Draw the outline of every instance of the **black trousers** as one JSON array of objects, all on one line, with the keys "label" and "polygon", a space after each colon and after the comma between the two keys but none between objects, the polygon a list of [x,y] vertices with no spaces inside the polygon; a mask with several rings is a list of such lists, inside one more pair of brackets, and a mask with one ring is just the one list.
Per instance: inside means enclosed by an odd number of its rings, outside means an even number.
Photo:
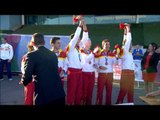
[{"label": "black trousers", "polygon": [[11,69],[11,62],[8,62],[8,60],[4,60],[0,59],[0,79],[4,78],[3,77],[3,73],[4,65],[6,65],[7,71],[7,73],[8,79],[12,78]]},{"label": "black trousers", "polygon": [[57,99],[47,104],[48,105],[55,105],[58,106],[56,105],[61,106],[65,106],[65,97],[61,97],[63,98]]}]

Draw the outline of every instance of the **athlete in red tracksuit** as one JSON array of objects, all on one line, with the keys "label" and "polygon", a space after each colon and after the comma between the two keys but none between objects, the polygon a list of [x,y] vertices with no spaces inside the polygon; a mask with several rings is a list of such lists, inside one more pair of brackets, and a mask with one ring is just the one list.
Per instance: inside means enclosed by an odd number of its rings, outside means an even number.
[{"label": "athlete in red tracksuit", "polygon": [[50,43],[52,47],[51,51],[52,51],[57,55],[58,59],[58,66],[59,74],[61,78],[62,83],[64,86],[64,73],[67,72],[68,64],[68,62],[66,54],[61,48],[60,50],[61,46],[61,42],[59,37],[53,37],[52,39],[51,37]]},{"label": "athlete in red tracksuit", "polygon": [[114,54],[109,50],[110,48],[110,43],[108,39],[106,39],[102,41],[102,43],[103,51],[102,49],[98,56],[96,56],[96,64],[98,64],[98,69],[99,67],[98,74],[99,72],[98,77],[97,91],[97,95],[96,104],[98,105],[102,105],[103,95],[103,90],[105,85],[106,87],[106,105],[111,105],[112,90],[113,74],[113,65],[118,63],[117,58],[116,60],[115,54]]},{"label": "athlete in red tracksuit", "polygon": [[[33,103],[34,89],[35,88],[34,84],[34,80],[33,79],[33,81],[26,86],[24,87],[24,91],[25,101],[24,99],[25,105],[31,105],[35,104]],[[28,44],[28,53],[23,56],[21,64],[21,68],[22,76],[24,73],[24,66],[26,59],[27,54],[32,51],[34,50],[32,45]],[[20,84],[23,84],[21,82],[20,80]],[[33,78],[34,79],[34,76]]]},{"label": "athlete in red tracksuit", "polygon": [[134,101],[134,97],[133,99],[134,93],[134,86],[135,74],[134,76],[135,65],[133,61],[133,57],[131,51],[130,52],[131,48],[131,44],[132,40],[130,26],[129,24],[125,24],[124,31],[124,36],[122,46],[123,44],[122,48],[124,51],[124,55],[122,57],[122,71],[120,83],[120,89],[116,104],[122,104],[125,96],[127,95],[128,101],[128,103],[133,103]]},{"label": "athlete in red tracksuit", "polygon": [[91,39],[90,41],[89,37],[86,43],[84,43],[84,48],[81,49],[82,63],[82,73],[83,89],[83,104],[86,105],[91,105],[92,103],[92,96],[95,80],[95,59],[94,55],[90,49],[91,43]]},{"label": "athlete in red tracksuit", "polygon": [[[78,27],[77,28],[75,33],[71,35],[71,40],[68,45],[66,49],[67,56],[69,64],[68,68],[67,83],[67,105],[81,105],[82,103],[82,72],[81,55],[81,49],[83,45],[84,41],[86,41],[87,40],[83,38],[87,38],[89,37],[84,37],[88,34],[87,32],[87,28],[83,17],[80,16],[80,23]],[[82,27],[83,27],[83,37],[81,41],[80,39],[80,35]]]}]

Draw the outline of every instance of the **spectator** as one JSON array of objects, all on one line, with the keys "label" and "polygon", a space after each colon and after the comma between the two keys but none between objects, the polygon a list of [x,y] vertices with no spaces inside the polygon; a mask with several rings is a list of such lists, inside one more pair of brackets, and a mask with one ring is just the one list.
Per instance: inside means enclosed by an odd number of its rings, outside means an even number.
[{"label": "spectator", "polygon": [[157,51],[159,58],[158,65],[157,66],[157,70],[156,83],[160,83],[160,45],[157,50]]},{"label": "spectator", "polygon": [[2,44],[0,46],[0,80],[4,80],[3,77],[3,71],[4,65],[6,65],[7,71],[8,80],[10,80],[10,81],[14,79],[12,79],[11,68],[11,61],[13,57],[13,47],[9,44],[7,43],[7,39],[6,38],[2,38]]},{"label": "spectator", "polygon": [[136,60],[142,60],[143,54],[143,52],[141,48],[140,49],[140,45],[139,46],[138,43],[133,51],[132,56],[133,54],[133,59]]},{"label": "spectator", "polygon": [[145,83],[145,90],[146,94],[152,91],[153,91],[153,83],[156,78],[157,67],[158,61],[158,54],[154,51],[157,49],[157,45],[154,43],[150,43],[148,49],[145,53],[142,59],[142,63],[141,61],[143,74],[143,79]]},{"label": "spectator", "polygon": [[135,47],[135,48],[132,53],[135,65],[135,72],[136,70],[135,75],[135,79],[138,80],[142,80],[142,74],[141,65],[141,61],[143,56],[143,52],[141,48],[140,49],[140,45],[137,44]]}]

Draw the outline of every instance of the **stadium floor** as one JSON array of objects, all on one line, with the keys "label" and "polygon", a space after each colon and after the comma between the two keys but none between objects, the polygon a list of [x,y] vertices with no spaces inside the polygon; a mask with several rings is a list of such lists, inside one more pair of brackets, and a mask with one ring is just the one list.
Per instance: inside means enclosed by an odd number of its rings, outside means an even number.
[{"label": "stadium floor", "polygon": [[[5,80],[1,81],[0,82],[0,105],[24,105],[24,95],[23,86],[21,85],[19,85],[20,76],[13,76],[13,81],[10,81],[6,79]],[[135,84],[134,95],[134,105],[145,105],[147,104],[143,102],[143,101],[139,99],[139,96],[143,96],[144,94],[144,87],[143,82],[141,82],[139,88],[137,84]],[[113,85],[112,99],[112,103],[113,105],[116,101],[119,90],[119,82],[114,82]],[[95,84],[93,94],[92,104],[95,105],[96,97],[97,86]],[[66,83],[65,81],[64,86],[65,92],[66,90]],[[103,105],[105,102],[103,98],[103,100]],[[124,101],[125,103],[126,101],[126,97]],[[105,91],[104,89],[104,93],[105,95]],[[6,76],[4,77],[6,78]]]}]

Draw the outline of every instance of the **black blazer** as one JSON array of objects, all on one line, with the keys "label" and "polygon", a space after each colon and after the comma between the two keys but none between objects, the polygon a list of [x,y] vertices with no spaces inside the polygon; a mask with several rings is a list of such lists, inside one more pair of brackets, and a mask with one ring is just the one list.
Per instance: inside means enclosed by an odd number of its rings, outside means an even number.
[{"label": "black blazer", "polygon": [[[157,66],[159,58],[159,56],[155,51],[151,57],[149,64],[149,66],[147,70],[148,73],[157,72]],[[142,66],[142,70],[144,70],[144,68],[146,61],[147,56],[149,53],[150,52],[145,52],[144,56],[143,56],[141,64]]]},{"label": "black blazer", "polygon": [[52,52],[43,46],[42,46],[38,48],[39,49],[28,54],[26,60],[24,68],[25,72],[24,76],[22,78],[24,86],[25,86],[32,81],[32,75],[36,75],[37,76],[35,79],[35,104],[46,104],[60,98],[65,97],[65,94],[61,81],[58,71],[58,60],[56,55]]}]

